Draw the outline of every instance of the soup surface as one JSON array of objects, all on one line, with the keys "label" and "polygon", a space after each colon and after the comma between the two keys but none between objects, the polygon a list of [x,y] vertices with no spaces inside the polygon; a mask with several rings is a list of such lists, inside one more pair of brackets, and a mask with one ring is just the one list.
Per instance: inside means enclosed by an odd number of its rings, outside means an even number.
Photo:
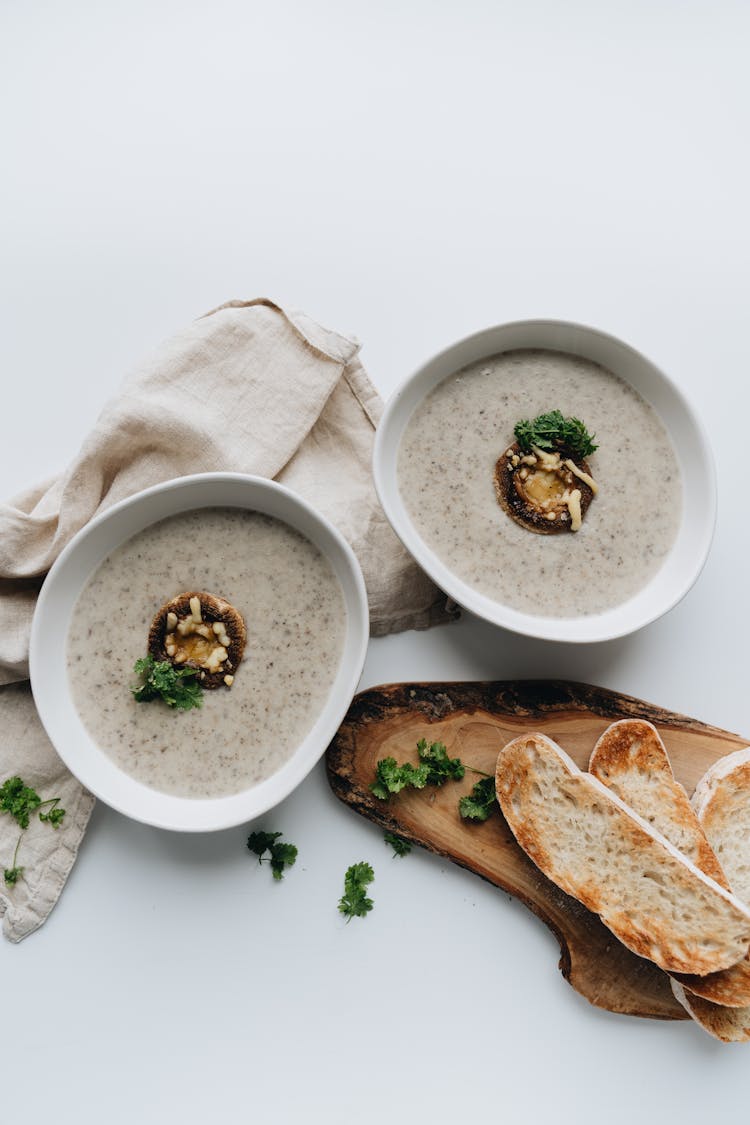
[{"label": "soup surface", "polygon": [[[399,491],[413,523],[427,545],[461,580],[493,599],[523,612],[555,618],[600,613],[628,599],[644,586],[660,567],[675,540],[681,518],[682,488],[676,456],[664,426],[652,407],[629,385],[599,365],[576,356],[544,350],[519,349],[473,364],[444,380],[416,408],[401,439],[398,462]],[[516,422],[555,409],[583,420],[599,447],[587,460],[599,488],[578,532],[547,536],[533,533],[513,522],[497,503],[493,481],[495,462],[513,441]]]},{"label": "soup surface", "polygon": [[[316,722],[335,679],[344,645],[346,613],[342,589],[328,561],[311,542],[279,520],[252,511],[219,508],[194,510],[154,523],[112,552],[87,582],[74,611],[68,635],[68,668],[74,703],[92,738],[124,771],[157,790],[184,797],[207,798],[237,793],[268,777],[283,765]],[[243,614],[248,641],[231,689],[204,691],[202,708],[175,712],[160,701],[137,703],[131,693],[134,661],[146,653],[149,626],[160,605],[187,590],[204,590],[225,598]]]}]

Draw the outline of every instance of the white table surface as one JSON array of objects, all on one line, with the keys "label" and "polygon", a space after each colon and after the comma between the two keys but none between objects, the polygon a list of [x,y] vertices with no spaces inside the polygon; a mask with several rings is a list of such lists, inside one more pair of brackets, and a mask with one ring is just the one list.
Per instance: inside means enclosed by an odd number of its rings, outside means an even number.
[{"label": "white table surface", "polygon": [[[633,343],[669,372],[693,399],[715,443],[721,504],[714,550],[696,588],[669,616],[627,640],[581,648],[524,640],[467,618],[455,626],[372,642],[361,686],[402,679],[566,677],[598,683],[749,735],[746,416],[750,413],[748,103],[750,10],[740,2],[396,3],[90,2],[29,2],[0,7],[0,101],[2,116],[0,354],[3,388],[2,489],[7,495],[63,467],[127,369],[161,339],[224,299],[269,295],[363,340],[363,360],[384,396],[426,356],[473,329],[523,316],[555,316],[597,325]],[[46,926],[19,946],[0,945],[1,1121],[48,1118],[58,1122],[267,1122],[641,1121],[724,1122],[745,1110],[750,1083],[750,1046],[722,1047],[693,1026],[619,1017],[591,1008],[560,977],[556,939],[529,911],[478,878],[424,852],[391,860],[380,832],[336,801],[320,767],[267,821],[300,846],[299,863],[280,886],[249,857],[245,827],[201,838],[150,830],[98,805],[66,890]],[[335,910],[346,865],[362,858],[375,864],[374,912],[346,926]]]}]

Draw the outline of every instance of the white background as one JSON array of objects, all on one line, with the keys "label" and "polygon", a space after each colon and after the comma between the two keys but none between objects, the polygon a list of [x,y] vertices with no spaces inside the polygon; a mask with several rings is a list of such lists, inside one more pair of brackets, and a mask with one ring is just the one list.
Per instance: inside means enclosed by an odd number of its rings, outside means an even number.
[{"label": "white background", "polygon": [[[589,680],[749,735],[747,632],[748,223],[749,8],[741,2],[396,3],[143,0],[2,3],[0,7],[1,245],[2,488],[7,495],[63,467],[127,369],[162,338],[226,299],[267,295],[363,340],[363,360],[384,396],[424,358],[464,334],[503,320],[550,315],[590,323],[625,338],[669,372],[693,399],[712,436],[719,467],[720,515],[713,554],[694,591],[666,618],[628,640],[581,648],[523,640],[468,619],[453,627],[373,642],[362,685],[401,679],[557,676]],[[300,846],[299,863],[280,886],[246,853],[244,828],[207,837],[181,837],[139,826],[99,805],[63,898],[42,930],[17,947],[0,946],[1,1121],[48,1117],[58,1122],[266,1122],[643,1121],[722,1122],[747,1110],[750,1046],[722,1047],[692,1026],[618,1017],[589,1007],[558,975],[556,940],[530,912],[473,876],[425,853],[391,860],[379,832],[332,798],[321,767],[267,820]],[[361,858],[376,866],[373,914],[345,926],[336,909],[345,866]]]}]

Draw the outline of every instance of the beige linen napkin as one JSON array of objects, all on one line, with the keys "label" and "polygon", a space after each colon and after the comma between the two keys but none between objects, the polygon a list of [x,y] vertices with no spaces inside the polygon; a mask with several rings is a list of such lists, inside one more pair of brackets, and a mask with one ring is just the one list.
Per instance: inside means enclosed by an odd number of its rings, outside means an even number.
[{"label": "beige linen napkin", "polygon": [[[26,872],[13,888],[0,881],[0,908],[5,936],[16,942],[40,926],[54,905],[72,867],[94,800],[67,772],[43,732],[27,683],[29,634],[35,599],[43,576],[67,542],[96,513],[142,488],[185,474],[227,470],[272,477],[300,493],[339,528],[357,553],[367,584],[373,635],[429,626],[449,617],[444,598],[413,562],[394,535],[377,501],[370,470],[373,436],[382,405],[359,360],[357,342],[323,328],[302,313],[285,311],[268,300],[222,305],[167,342],[126,380],[118,396],[107,405],[70,468],[58,479],[28,491],[0,510],[0,686],[2,725],[0,732],[0,781],[18,774],[44,798],[60,795],[67,814],[58,830],[32,819],[19,859]],[[0,815],[0,867],[10,866],[19,830],[9,815]]]}]

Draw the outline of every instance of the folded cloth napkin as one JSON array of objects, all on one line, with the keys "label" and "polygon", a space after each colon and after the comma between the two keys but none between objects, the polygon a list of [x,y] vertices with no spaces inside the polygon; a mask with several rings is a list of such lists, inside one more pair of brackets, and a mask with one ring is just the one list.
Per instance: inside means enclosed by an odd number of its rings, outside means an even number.
[{"label": "folded cloth napkin", "polygon": [[[60,478],[25,493],[0,510],[0,697],[4,706],[0,745],[0,783],[17,774],[44,799],[59,795],[66,814],[58,829],[33,817],[21,845],[17,863],[25,870],[14,886],[0,880],[0,908],[5,936],[17,942],[43,923],[58,898],[73,863],[93,806],[94,798],[67,772],[42,730],[27,682],[29,634],[34,605],[43,576],[70,538],[97,513],[138,490],[181,475],[209,471],[238,471],[276,479],[302,495],[339,528],[358,555],[368,589],[372,635],[428,627],[452,616],[445,599],[409,557],[392,532],[377,501],[370,470],[373,436],[382,405],[358,358],[358,342],[323,328],[302,313],[286,311],[266,299],[224,304],[166,342],[127,379],[117,397],[107,405],[70,468]],[[0,866],[10,868],[20,829],[8,813],[0,816]]]}]

